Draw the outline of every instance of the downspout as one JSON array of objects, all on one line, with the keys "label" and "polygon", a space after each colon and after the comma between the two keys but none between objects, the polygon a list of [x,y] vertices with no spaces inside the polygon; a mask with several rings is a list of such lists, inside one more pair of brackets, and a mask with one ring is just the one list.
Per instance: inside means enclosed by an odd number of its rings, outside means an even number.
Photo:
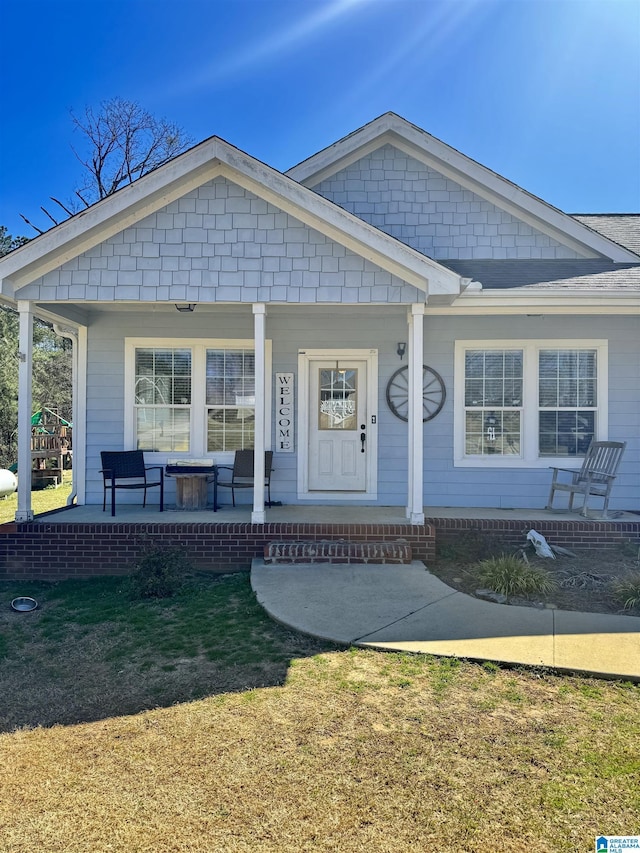
[{"label": "downspout", "polygon": [[72,342],[72,407],[73,441],[72,484],[72,490],[66,501],[66,506],[72,506],[78,497],[78,475],[84,467],[80,461],[84,456],[84,407],[79,406],[80,374],[80,362],[79,355],[81,330],[53,323],[53,328],[56,334]]}]

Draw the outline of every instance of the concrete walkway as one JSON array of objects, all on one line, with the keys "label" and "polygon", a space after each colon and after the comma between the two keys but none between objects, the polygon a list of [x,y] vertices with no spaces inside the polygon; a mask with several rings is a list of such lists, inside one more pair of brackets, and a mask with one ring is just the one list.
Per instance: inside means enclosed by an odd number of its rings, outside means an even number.
[{"label": "concrete walkway", "polygon": [[252,566],[251,582],[258,601],[274,619],[296,630],[325,639],[359,646],[555,668],[571,671],[640,681],[640,618],[494,604],[479,600],[450,588],[427,570],[423,563],[415,561],[409,565],[351,564],[347,565],[311,564],[265,565],[263,560],[255,559]]}]

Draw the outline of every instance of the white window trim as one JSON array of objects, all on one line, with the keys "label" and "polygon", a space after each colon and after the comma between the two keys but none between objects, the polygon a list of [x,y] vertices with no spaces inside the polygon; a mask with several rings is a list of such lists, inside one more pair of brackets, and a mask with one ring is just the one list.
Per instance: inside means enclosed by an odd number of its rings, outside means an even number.
[{"label": "white window trim", "polygon": [[[139,347],[160,347],[188,349],[192,350],[192,392],[190,436],[190,450],[186,452],[173,451],[167,452],[145,451],[145,459],[164,464],[167,458],[211,458],[217,464],[233,463],[234,451],[212,453],[206,450],[206,349],[255,349],[254,338],[245,339],[161,338],[142,337],[138,338],[125,338],[124,389],[124,435],[125,449],[135,449],[135,350]],[[272,381],[271,383],[272,343],[268,338],[265,343],[265,411],[266,415],[265,440],[266,450],[271,448]]]},{"label": "white window trim", "polygon": [[[454,467],[507,468],[547,468],[551,466],[571,468],[581,468],[582,456],[538,456],[538,352],[542,349],[595,349],[597,353],[597,394],[598,406],[596,410],[595,426],[597,440],[604,441],[608,439],[608,339],[541,339],[521,340],[506,339],[460,340],[455,342],[454,373]],[[521,456],[465,456],[465,352],[469,349],[517,349],[523,351],[523,372],[522,433]]]}]

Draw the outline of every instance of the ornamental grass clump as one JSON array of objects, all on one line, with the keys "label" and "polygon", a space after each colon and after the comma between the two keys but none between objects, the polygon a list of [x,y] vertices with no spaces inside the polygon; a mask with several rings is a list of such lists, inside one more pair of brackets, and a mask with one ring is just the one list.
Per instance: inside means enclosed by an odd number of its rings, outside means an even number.
[{"label": "ornamental grass clump", "polygon": [[640,572],[634,572],[617,580],[613,585],[613,593],[617,600],[621,602],[625,610],[640,609]]},{"label": "ornamental grass clump", "polygon": [[144,543],[134,565],[134,570],[130,578],[132,597],[145,599],[172,597],[181,587],[186,574],[192,571],[193,567],[185,550],[181,546]]},{"label": "ornamental grass clump", "polygon": [[526,563],[518,557],[511,555],[503,554],[481,561],[477,567],[477,576],[484,585],[494,591],[504,595],[508,598],[515,596],[546,595],[556,590],[556,583],[546,570]]}]

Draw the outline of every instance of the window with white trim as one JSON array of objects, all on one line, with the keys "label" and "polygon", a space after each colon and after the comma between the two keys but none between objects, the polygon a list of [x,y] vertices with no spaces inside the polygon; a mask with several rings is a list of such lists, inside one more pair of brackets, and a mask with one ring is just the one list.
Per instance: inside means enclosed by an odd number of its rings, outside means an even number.
[{"label": "window with white trim", "polygon": [[564,341],[456,341],[455,416],[455,464],[510,467],[548,466],[550,460],[564,460],[575,465],[593,439],[605,440],[607,425],[607,341]]},{"label": "window with white trim", "polygon": [[166,452],[189,451],[190,446],[192,353],[190,349],[158,347],[135,347],[135,449]]},{"label": "window with white trim", "polygon": [[596,433],[597,395],[597,349],[541,349],[538,353],[538,370],[539,410],[538,431],[540,456],[584,455]]},{"label": "window with white trim", "polygon": [[254,448],[255,403],[255,354],[253,349],[206,349],[207,452]]},{"label": "window with white trim", "polygon": [[[221,460],[232,458],[233,450],[254,448],[255,422],[255,356],[253,340],[161,341],[149,339],[127,339],[125,349],[125,433],[128,446],[148,452],[196,457],[214,455]],[[267,340],[267,368],[270,369],[270,342]],[[267,413],[269,409],[269,383],[267,383]]]}]

